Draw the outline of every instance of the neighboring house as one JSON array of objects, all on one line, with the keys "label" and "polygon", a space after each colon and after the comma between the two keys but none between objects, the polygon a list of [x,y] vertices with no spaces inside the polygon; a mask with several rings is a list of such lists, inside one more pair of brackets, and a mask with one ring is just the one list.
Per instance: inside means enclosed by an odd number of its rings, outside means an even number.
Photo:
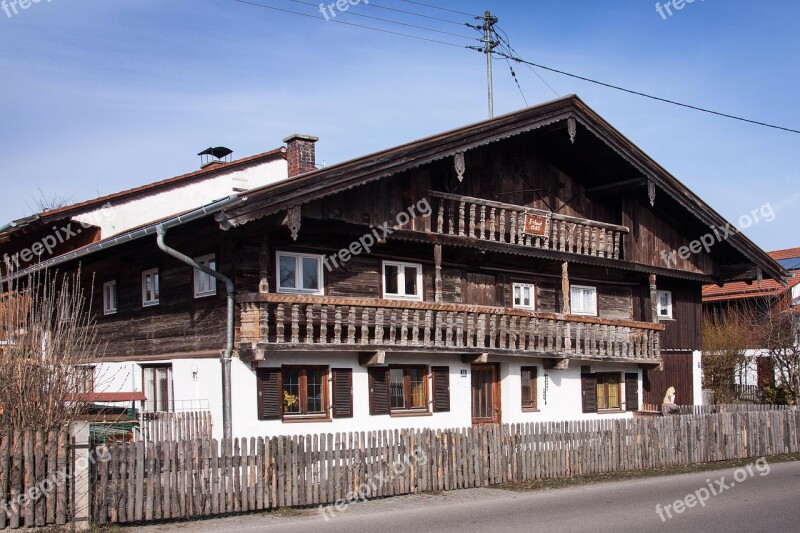
[{"label": "neighboring house", "polygon": [[[421,427],[442,428],[482,424],[627,417],[646,403],[659,403],[667,387],[675,385],[679,403],[699,403],[702,284],[763,278],[785,282],[785,270],[741,234],[695,254],[671,254],[726,221],[575,96],[570,96],[316,171],[314,164],[314,138],[297,137],[287,149],[290,178],[164,222],[166,244],[231,279],[235,290],[235,352],[232,364],[232,433],[236,436],[290,434]],[[93,296],[100,339],[107,343],[96,373],[117,376],[108,389],[144,392],[146,410],[171,410],[205,400],[213,413],[217,436],[222,430],[223,383],[220,359],[226,340],[226,285],[161,251],[156,242],[156,223],[94,244],[50,264],[96,276]]]},{"label": "neighboring house", "polygon": [[122,234],[140,226],[196,208],[218,199],[283,180],[288,176],[285,148],[279,148],[261,154],[229,162],[211,156],[200,170],[147,185],[41,213],[12,222],[0,228],[0,271],[19,270],[32,265],[41,264],[90,244]]},{"label": "neighboring house", "polygon": [[[719,285],[708,285],[703,288],[703,302],[706,319],[723,322],[732,315],[741,314],[751,316],[757,321],[782,313],[800,313],[800,247],[768,252],[770,256],[789,272],[788,284],[782,284],[770,279],[759,282],[736,282]],[[776,370],[772,361],[765,349],[759,345],[757,335],[753,334],[753,343],[747,352],[748,364],[735,375],[736,385],[745,397],[758,397],[763,386],[775,384]]]}]

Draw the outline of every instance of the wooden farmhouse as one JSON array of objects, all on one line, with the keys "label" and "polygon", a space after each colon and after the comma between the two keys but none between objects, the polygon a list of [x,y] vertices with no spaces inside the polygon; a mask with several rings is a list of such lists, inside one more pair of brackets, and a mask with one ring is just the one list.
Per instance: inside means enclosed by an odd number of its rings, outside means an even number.
[{"label": "wooden farmhouse", "polygon": [[[95,375],[106,377],[101,392],[144,393],[141,409],[156,411],[207,408],[213,413],[215,434],[222,435],[228,296],[233,297],[229,428],[234,436],[292,434],[420,427],[449,428],[476,424],[628,417],[647,404],[660,404],[667,387],[676,387],[678,404],[699,404],[703,285],[764,279],[786,284],[786,270],[739,232],[708,246],[700,239],[728,222],[575,96],[571,96],[321,169],[315,167],[314,138],[295,134],[277,156],[287,177],[215,200],[169,210],[114,235],[97,229],[86,243],[15,271],[14,276],[45,267],[80,272],[94,288],[91,296],[101,343]],[[80,208],[66,208],[59,222],[25,226],[24,244],[42,239],[50,227],[79,217]],[[184,258],[224,276],[229,282],[191,266]],[[14,253],[15,238],[8,238],[0,251]],[[234,161],[206,171],[218,173],[238,163]],[[125,198],[108,200],[111,214]]]}]

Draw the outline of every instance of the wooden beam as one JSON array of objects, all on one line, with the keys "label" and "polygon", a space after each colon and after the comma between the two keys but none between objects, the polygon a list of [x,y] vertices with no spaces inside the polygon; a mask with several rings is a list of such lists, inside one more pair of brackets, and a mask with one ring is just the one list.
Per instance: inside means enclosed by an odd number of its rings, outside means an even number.
[{"label": "wooden beam", "polygon": [[570,296],[569,266],[570,265],[566,261],[562,263],[562,313],[567,315],[571,315]]},{"label": "wooden beam", "polygon": [[359,353],[359,364],[366,367],[371,366],[378,366],[385,365],[386,351],[379,350],[374,352],[363,352]]},{"label": "wooden beam", "polygon": [[484,352],[479,354],[463,354],[461,357],[463,363],[468,364],[484,364],[488,363],[488,353]]},{"label": "wooden beam", "polygon": [[651,321],[655,324],[659,323],[658,313],[657,290],[657,278],[655,274],[650,274],[649,279],[650,294],[651,308]]},{"label": "wooden beam", "polygon": [[569,358],[562,358],[558,359],[554,358],[546,358],[542,360],[544,369],[549,370],[565,370],[569,368]]},{"label": "wooden beam", "polygon": [[599,192],[609,192],[616,191],[644,186],[647,182],[646,178],[641,177],[639,178],[629,179],[609,184],[588,188],[585,191],[587,195]]},{"label": "wooden beam", "polygon": [[434,247],[435,275],[435,303],[441,303],[442,299],[442,246],[441,244],[435,244]]},{"label": "wooden beam", "polygon": [[259,255],[259,294],[269,294],[269,277],[271,261],[271,257],[268,238],[264,237]]}]

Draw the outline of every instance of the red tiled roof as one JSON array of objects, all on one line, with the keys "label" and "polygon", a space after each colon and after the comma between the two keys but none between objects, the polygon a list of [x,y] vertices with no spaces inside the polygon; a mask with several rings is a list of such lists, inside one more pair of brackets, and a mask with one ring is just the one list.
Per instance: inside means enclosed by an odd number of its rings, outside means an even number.
[{"label": "red tiled roof", "polygon": [[[776,281],[769,279],[762,281],[761,286],[756,282],[749,284],[745,282],[736,282],[726,283],[721,287],[717,285],[707,285],[702,288],[702,301],[707,302],[760,297],[778,297],[800,283],[800,274],[790,274],[787,287],[782,285]],[[775,260],[787,259],[796,257],[800,257],[800,247],[766,252],[769,256]]]},{"label": "red tiled roof", "polygon": [[264,159],[286,158],[285,148],[281,147],[270,151],[225,163],[214,164],[200,170],[159,181],[135,188],[104,196],[56,209],[40,213],[40,217],[49,219],[66,216],[72,212],[100,205],[111,201],[168,186],[178,184],[221,171],[226,170]]},{"label": "red tiled roof", "polygon": [[778,260],[795,258],[800,257],[800,247],[795,248],[791,248],[782,250],[773,251],[768,253],[773,259]]},{"label": "red tiled roof", "polygon": [[783,294],[792,287],[800,284],[800,274],[796,274],[789,278],[788,286],[784,286],[773,280],[763,280],[760,288],[757,282],[748,285],[746,282],[734,282],[728,283],[720,287],[717,285],[707,285],[703,287],[702,294],[702,301],[707,302],[747,298],[762,297],[776,297]]}]

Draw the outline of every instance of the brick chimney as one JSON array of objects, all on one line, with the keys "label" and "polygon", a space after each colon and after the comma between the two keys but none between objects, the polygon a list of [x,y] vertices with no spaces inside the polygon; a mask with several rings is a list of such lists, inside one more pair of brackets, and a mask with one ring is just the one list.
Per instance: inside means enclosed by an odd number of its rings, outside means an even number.
[{"label": "brick chimney", "polygon": [[283,140],[286,144],[287,148],[288,176],[290,178],[309,172],[316,170],[315,144],[319,139],[313,136],[297,134],[294,134],[287,137]]}]

